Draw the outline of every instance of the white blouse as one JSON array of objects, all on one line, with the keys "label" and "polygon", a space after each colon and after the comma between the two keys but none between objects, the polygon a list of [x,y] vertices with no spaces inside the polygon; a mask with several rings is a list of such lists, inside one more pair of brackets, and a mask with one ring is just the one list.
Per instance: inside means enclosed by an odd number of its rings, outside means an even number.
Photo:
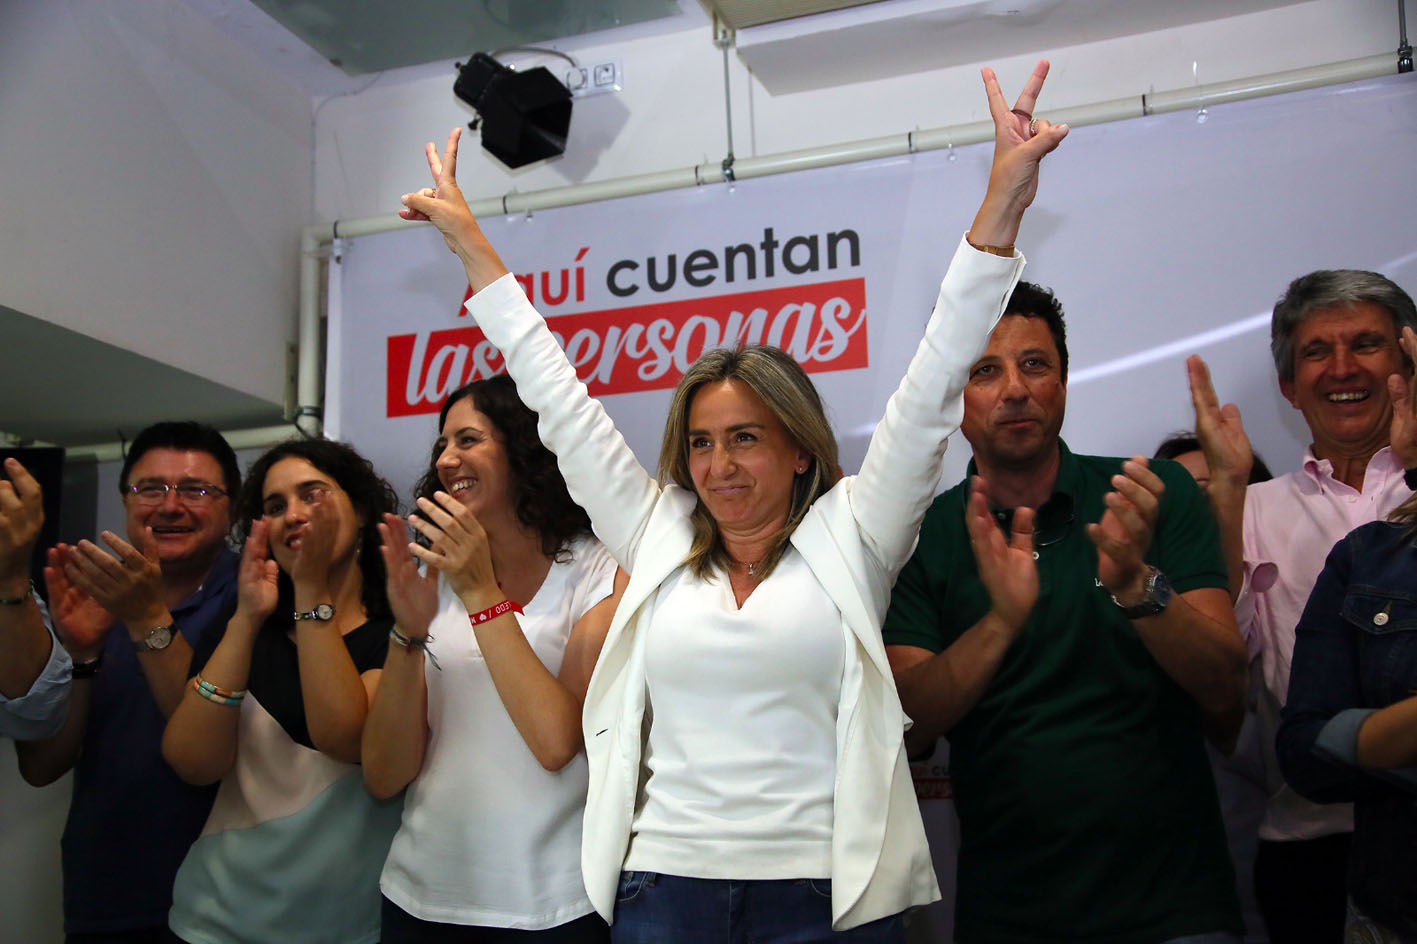
[{"label": "white blouse", "polygon": [[726,573],[703,581],[683,567],[662,584],[654,601],[645,651],[650,723],[644,762],[648,775],[640,794],[625,868],[713,879],[830,878],[838,705],[843,677],[845,638],[840,614],[794,547],[789,549],[771,575],[738,607]]},{"label": "white blouse", "polygon": [[[406,912],[425,921],[534,930],[554,927],[591,912],[580,869],[582,818],[588,778],[585,754],[580,752],[565,768],[551,773],[541,766],[516,729],[495,688],[462,602],[444,580],[440,580],[440,609],[431,626],[431,649],[441,669],[425,661],[430,736],[420,773],[408,789],[401,826],[393,842],[379,884],[384,895]],[[552,565],[542,586],[516,619],[535,652],[552,675],[558,674],[571,629],[585,613],[612,593],[616,564],[598,541],[586,536],[571,545],[572,560]]]}]

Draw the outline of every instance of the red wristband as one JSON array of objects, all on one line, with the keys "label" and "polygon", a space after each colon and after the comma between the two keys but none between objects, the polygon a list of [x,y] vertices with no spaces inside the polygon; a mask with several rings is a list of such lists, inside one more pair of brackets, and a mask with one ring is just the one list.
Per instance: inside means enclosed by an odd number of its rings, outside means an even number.
[{"label": "red wristband", "polygon": [[495,618],[508,612],[523,613],[523,608],[519,604],[508,599],[479,612],[469,614],[469,621],[475,625]]}]

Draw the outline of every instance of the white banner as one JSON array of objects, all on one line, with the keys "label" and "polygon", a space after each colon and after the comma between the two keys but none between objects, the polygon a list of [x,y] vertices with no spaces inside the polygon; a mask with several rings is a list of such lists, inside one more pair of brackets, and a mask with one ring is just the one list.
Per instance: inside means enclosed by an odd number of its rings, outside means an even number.
[{"label": "white banner", "polygon": [[[924,325],[943,269],[968,221],[988,157],[976,149],[954,165],[939,154],[779,177],[483,221],[489,236],[562,341],[594,395],[600,396],[642,460],[654,463],[670,391],[686,366],[703,351],[739,340],[782,345],[814,374],[844,445],[843,464],[854,469]],[[344,247],[338,310],[331,309],[327,428],[363,448],[390,477],[407,484],[426,461],[441,398],[460,383],[501,369],[500,357],[460,308],[468,290],[460,266],[432,229],[361,238]]]},{"label": "white banner", "polygon": [[[1184,355],[1198,351],[1212,363],[1221,397],[1238,401],[1260,452],[1278,469],[1293,467],[1308,440],[1300,418],[1278,394],[1267,352],[1268,310],[1292,277],[1322,266],[1381,270],[1410,289],[1417,286],[1417,231],[1410,225],[1417,189],[1411,165],[1417,146],[1417,88],[1407,75],[1208,109],[1075,130],[1044,166],[1041,190],[1019,241],[1030,262],[1024,277],[1055,288],[1068,313],[1072,396],[1064,433],[1077,451],[1112,454],[1147,452],[1170,430],[1192,425],[1183,367]],[[482,224],[643,461],[654,465],[670,387],[697,353],[733,338],[781,342],[813,372],[842,443],[843,466],[851,472],[918,338],[943,269],[985,188],[990,147],[979,146],[487,220]],[[441,394],[465,380],[499,368],[499,359],[460,308],[467,289],[460,266],[431,227],[345,241],[331,284],[326,427],[331,434],[355,443],[406,494],[427,460]],[[953,443],[944,485],[959,479],[969,449]]]}]

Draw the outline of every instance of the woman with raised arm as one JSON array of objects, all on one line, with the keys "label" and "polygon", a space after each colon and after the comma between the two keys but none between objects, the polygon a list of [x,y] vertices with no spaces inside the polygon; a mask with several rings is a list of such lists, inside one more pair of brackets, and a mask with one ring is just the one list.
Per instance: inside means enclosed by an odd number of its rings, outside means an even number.
[{"label": "woman with raised arm", "polygon": [[399,820],[399,803],[373,800],[364,789],[359,769],[362,730],[378,683],[392,625],[377,526],[399,507],[393,490],[352,447],[328,440],[300,440],[279,444],[257,460],[249,471],[234,514],[244,545],[239,569],[237,610],[222,634],[209,634],[193,655],[190,682],[163,735],[163,755],[181,778],[197,785],[221,781],[210,817],[177,873],[169,924],[179,939],[201,944],[280,941],[289,944],[370,944],[379,940],[378,875]]},{"label": "woman with raised arm", "polygon": [[428,468],[416,490],[419,513],[409,519],[428,545],[408,545],[403,523],[390,514],[380,526],[396,628],[363,739],[364,781],[375,797],[390,797],[408,786],[402,823],[383,870],[382,944],[522,940],[583,944],[608,941],[608,927],[588,902],[580,870],[581,818],[588,783],[581,731],[581,703],[625,579],[604,547],[590,535],[590,518],[570,498],[553,456],[537,438],[537,416],[522,403],[511,379],[504,375],[462,386],[445,400]]},{"label": "woman with raised arm", "polygon": [[640,466],[474,221],[455,181],[457,130],[442,160],[427,146],[436,187],[404,196],[404,218],[432,221],[464,264],[474,295],[466,307],[505,360],[578,502],[588,511],[598,536],[631,576],[587,691],[583,725],[591,773],[581,854],[587,893],[618,942],[707,942],[743,936],[756,941],[900,941],[900,912],[939,897],[903,747],[904,717],[879,635],[885,605],[939,477],[945,440],[959,426],[967,371],[982,352],[1024,263],[1012,244],[1036,188],[1038,163],[1068,131],[1030,114],[1048,68],[1041,62],[1011,111],[990,69],[983,73],[997,135],[988,192],[942,284],[925,336],[874,434],[858,477],[838,477],[836,444],[814,386],[790,356],[767,346],[708,352],[687,370],[672,398],[656,481]]}]

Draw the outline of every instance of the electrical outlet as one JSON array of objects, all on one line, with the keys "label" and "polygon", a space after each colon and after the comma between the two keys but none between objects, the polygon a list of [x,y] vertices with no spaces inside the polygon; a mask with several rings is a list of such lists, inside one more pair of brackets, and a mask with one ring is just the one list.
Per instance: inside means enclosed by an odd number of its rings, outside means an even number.
[{"label": "electrical outlet", "polygon": [[567,70],[564,77],[566,85],[574,97],[580,97],[621,91],[623,87],[623,76],[621,63],[617,61],[608,61],[594,64],[588,67],[575,67]]}]

